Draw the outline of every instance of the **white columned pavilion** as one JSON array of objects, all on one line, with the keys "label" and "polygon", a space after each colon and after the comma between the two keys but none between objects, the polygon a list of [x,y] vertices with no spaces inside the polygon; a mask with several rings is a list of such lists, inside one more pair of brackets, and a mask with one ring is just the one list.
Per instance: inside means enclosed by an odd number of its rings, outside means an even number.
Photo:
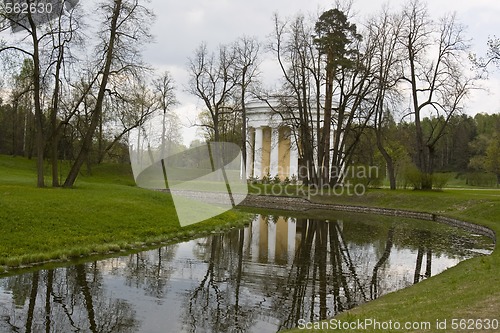
[{"label": "white columned pavilion", "polygon": [[256,178],[261,179],[269,174],[271,178],[278,176],[283,180],[286,178],[298,177],[298,163],[299,155],[295,139],[295,129],[284,123],[280,116],[271,109],[268,104],[261,102],[247,103],[247,153],[246,174],[247,178]]},{"label": "white columned pavilion", "polygon": [[[247,179],[251,178],[262,179],[268,175],[272,178],[278,177],[282,180],[289,179],[295,179],[301,182],[307,173],[302,172],[299,162],[301,149],[297,146],[298,142],[298,129],[295,122],[283,120],[283,118],[293,119],[285,114],[285,118],[275,110],[279,107],[279,101],[264,102],[257,101],[248,103],[246,107],[247,113]],[[330,138],[330,145],[333,146],[335,138],[333,127]],[[311,123],[311,131],[316,131],[317,123]],[[304,142],[300,144],[310,144],[316,147],[317,142],[306,143]],[[319,110],[319,116],[323,120],[323,111]],[[314,116],[317,110],[310,110]],[[295,111],[288,111],[292,116]],[[334,157],[330,155],[330,160]]]}]

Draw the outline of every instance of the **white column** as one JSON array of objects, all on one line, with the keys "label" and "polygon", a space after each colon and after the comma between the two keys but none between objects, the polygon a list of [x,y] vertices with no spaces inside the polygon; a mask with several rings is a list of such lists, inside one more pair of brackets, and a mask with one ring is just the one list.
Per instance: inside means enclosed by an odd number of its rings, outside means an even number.
[{"label": "white column", "polygon": [[271,142],[270,163],[270,173],[271,177],[275,177],[278,173],[279,169],[278,170],[279,158],[279,129],[275,128],[272,128],[271,137]]},{"label": "white column", "polygon": [[252,222],[251,229],[252,229],[251,236],[251,258],[253,262],[258,262],[259,260],[259,248],[260,234],[259,229],[260,231],[261,216],[257,215]]},{"label": "white column", "polygon": [[262,174],[262,159],[263,137],[263,128],[261,127],[257,127],[259,128],[255,128],[255,141],[254,162],[254,172],[253,176],[261,178]]},{"label": "white column", "polygon": [[252,176],[253,158],[254,154],[253,153],[252,138],[253,134],[251,129],[250,128],[247,132],[246,153],[246,175],[247,179],[251,177]]},{"label": "white column", "polygon": [[288,222],[288,251],[287,249],[288,255],[288,264],[292,265],[295,257],[296,247],[296,219],[292,218],[289,218],[287,222]]},{"label": "white column", "polygon": [[245,256],[248,256],[250,250],[251,238],[251,227],[248,226],[244,228],[243,251],[245,252],[243,252]]},{"label": "white column", "polygon": [[299,156],[296,141],[293,135],[291,135],[290,140],[290,160],[289,177],[293,177],[291,176],[296,175],[298,180],[298,160]]},{"label": "white column", "polygon": [[273,263],[275,261],[276,243],[276,221],[270,221],[268,220],[268,261],[269,263]]}]

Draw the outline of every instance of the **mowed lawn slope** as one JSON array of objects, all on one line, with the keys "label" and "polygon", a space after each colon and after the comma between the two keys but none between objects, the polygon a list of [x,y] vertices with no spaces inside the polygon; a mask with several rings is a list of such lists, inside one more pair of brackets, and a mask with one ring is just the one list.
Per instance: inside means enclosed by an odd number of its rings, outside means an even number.
[{"label": "mowed lawn slope", "polygon": [[0,270],[9,270],[24,265],[52,260],[64,260],[97,253],[99,254],[135,248],[167,241],[175,241],[214,230],[235,225],[241,225],[248,221],[248,214],[235,211],[231,211],[204,222],[187,227],[181,228],[178,222],[171,196],[167,193],[146,190],[135,187],[130,167],[126,165],[104,165],[95,167],[91,177],[80,176],[74,189],[52,188],[51,187],[40,189],[35,186],[35,162],[19,157],[0,156]]}]

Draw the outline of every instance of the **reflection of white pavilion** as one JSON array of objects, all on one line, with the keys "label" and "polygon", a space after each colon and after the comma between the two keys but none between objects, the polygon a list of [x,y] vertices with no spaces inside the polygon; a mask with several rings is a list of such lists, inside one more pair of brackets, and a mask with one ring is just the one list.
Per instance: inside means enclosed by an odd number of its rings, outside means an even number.
[{"label": "reflection of white pavilion", "polygon": [[285,259],[290,266],[292,264],[296,254],[297,247],[300,243],[300,231],[297,230],[297,222],[295,218],[283,217],[276,217],[276,220],[270,221],[269,216],[257,215],[251,225],[251,228],[245,228],[245,236],[244,247],[247,248],[247,253],[253,262],[259,262],[267,257],[267,261],[271,263],[279,262]]}]

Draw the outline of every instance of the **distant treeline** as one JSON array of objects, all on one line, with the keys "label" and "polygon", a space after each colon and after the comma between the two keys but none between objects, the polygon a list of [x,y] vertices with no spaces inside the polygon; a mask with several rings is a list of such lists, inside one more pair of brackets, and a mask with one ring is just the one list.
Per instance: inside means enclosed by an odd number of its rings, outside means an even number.
[{"label": "distant treeline", "polygon": [[[464,114],[452,116],[446,129],[437,143],[434,151],[433,168],[438,173],[454,173],[459,177],[464,178],[467,184],[477,186],[494,186],[500,183],[500,113],[494,114],[478,113],[474,117]],[[398,182],[400,186],[413,186],[414,178],[418,177],[418,171],[413,163],[416,150],[414,131],[415,124],[411,122],[403,122],[396,124],[392,119],[385,124],[386,141],[388,149],[394,157]],[[375,144],[375,134],[373,130],[365,129],[364,134],[361,138],[354,153],[353,163],[367,165],[379,165],[382,171],[381,178],[385,177],[385,163]],[[435,126],[439,126],[439,121],[434,118],[424,118],[422,122],[425,133],[429,133],[436,130]]]}]

